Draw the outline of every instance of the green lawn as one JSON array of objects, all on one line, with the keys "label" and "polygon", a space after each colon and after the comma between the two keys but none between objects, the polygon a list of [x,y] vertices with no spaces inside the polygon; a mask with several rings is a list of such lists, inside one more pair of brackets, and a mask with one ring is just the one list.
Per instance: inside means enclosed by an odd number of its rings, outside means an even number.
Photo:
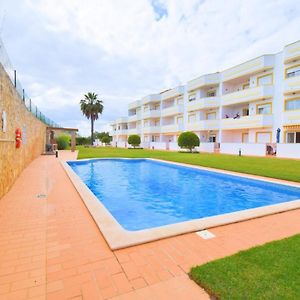
[{"label": "green lawn", "polygon": [[79,148],[79,159],[87,158],[108,157],[118,157],[155,158],[172,161],[215,168],[251,174],[282,179],[293,181],[300,182],[300,160],[293,160],[273,158],[263,158],[241,156],[243,157],[219,154],[195,153],[194,154],[162,151],[154,150],[145,150],[141,149],[137,150],[120,148],[105,147],[97,148],[85,148],[81,146]]},{"label": "green lawn", "polygon": [[197,283],[210,293],[220,299],[228,299],[232,300],[236,299],[251,300],[257,299],[262,300],[268,299],[272,300],[287,299],[300,299],[300,270],[299,266],[300,258],[300,234],[296,236],[278,241],[269,243],[259,247],[256,247],[246,251],[242,251],[232,256],[217,260],[191,269],[190,273],[190,277]]}]

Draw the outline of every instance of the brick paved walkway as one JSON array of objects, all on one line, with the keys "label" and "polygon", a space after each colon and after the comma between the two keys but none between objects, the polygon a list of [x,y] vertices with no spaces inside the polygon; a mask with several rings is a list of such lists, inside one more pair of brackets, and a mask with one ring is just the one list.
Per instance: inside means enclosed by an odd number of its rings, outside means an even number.
[{"label": "brick paved walkway", "polygon": [[[77,299],[167,299],[209,299],[208,295],[188,278],[187,273],[191,266],[207,262],[259,244],[289,236],[300,232],[300,210],[296,210],[245,222],[218,227],[211,230],[217,236],[212,240],[204,240],[192,233],[115,251],[111,251],[75,189],[57,159],[52,156],[41,156],[30,164],[20,176],[9,193],[0,200],[0,299]],[[66,151],[60,153],[60,159],[74,159],[77,154]]]}]

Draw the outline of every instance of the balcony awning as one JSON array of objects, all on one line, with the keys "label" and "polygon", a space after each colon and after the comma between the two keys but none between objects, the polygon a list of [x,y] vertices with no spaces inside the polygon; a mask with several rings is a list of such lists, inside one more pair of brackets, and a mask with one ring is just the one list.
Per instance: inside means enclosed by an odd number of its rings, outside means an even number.
[{"label": "balcony awning", "polygon": [[296,130],[294,129],[299,130],[300,130],[300,124],[295,124],[297,125],[284,125],[284,127],[283,125],[284,129],[292,130]]}]

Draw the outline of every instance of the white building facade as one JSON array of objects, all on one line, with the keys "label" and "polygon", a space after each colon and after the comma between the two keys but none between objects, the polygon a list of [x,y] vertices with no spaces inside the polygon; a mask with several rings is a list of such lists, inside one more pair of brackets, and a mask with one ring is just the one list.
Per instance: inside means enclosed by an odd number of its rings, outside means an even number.
[{"label": "white building facade", "polygon": [[261,56],[221,72],[203,75],[188,82],[184,85],[156,94],[149,95],[139,100],[129,104],[127,117],[120,118],[111,123],[113,140],[113,145],[119,147],[127,147],[127,139],[129,135],[136,134],[140,135],[142,147],[151,149],[178,150],[177,139],[181,132],[193,130],[200,138],[200,151],[233,154],[252,155],[256,156],[275,155],[279,157],[296,158],[300,159],[300,40],[285,47],[281,53]]}]

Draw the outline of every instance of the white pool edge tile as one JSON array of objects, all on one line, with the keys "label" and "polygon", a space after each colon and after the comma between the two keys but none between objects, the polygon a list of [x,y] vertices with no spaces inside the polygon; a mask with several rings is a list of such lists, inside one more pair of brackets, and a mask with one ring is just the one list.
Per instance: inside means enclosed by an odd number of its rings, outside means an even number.
[{"label": "white pool edge tile", "polygon": [[[161,239],[186,233],[199,231],[215,227],[238,222],[300,208],[300,199],[292,201],[251,209],[215,216],[198,219],[139,231],[129,231],[124,229],[116,220],[105,207],[72,169],[67,162],[61,161],[63,167],[93,218],[98,227],[112,250],[120,249]],[[178,165],[225,174],[279,184],[300,188],[300,184],[292,182],[276,179],[221,170],[174,162],[166,161],[157,159],[139,158],[132,159],[145,159]],[[101,158],[67,161],[72,162],[108,159],[127,159],[131,160],[131,158],[120,158],[116,157],[112,158],[109,157],[105,158]]]}]

